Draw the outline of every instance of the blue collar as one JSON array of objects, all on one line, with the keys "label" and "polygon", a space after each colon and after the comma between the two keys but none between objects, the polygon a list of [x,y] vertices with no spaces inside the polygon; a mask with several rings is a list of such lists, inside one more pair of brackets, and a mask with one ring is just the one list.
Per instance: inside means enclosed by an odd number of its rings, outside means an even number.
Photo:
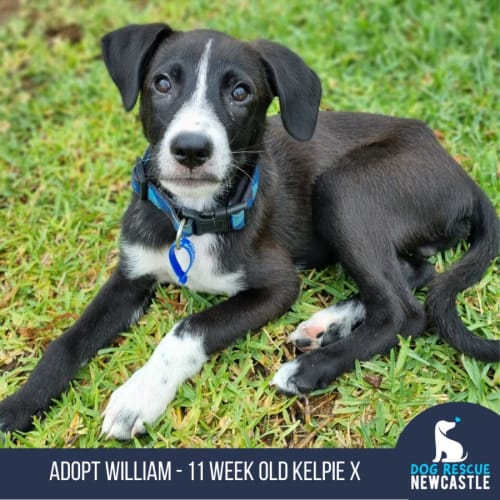
[{"label": "blue collar", "polygon": [[230,199],[227,206],[219,206],[213,211],[198,211],[179,206],[164,190],[149,180],[146,174],[150,163],[150,153],[149,148],[142,159],[138,158],[132,172],[132,190],[139,195],[142,200],[148,201],[168,216],[176,232],[184,221],[181,232],[183,236],[200,235],[208,233],[215,233],[241,230],[246,225],[248,213],[254,202],[257,193],[259,181],[259,169],[257,165],[250,180],[244,175],[236,189],[235,199]]}]

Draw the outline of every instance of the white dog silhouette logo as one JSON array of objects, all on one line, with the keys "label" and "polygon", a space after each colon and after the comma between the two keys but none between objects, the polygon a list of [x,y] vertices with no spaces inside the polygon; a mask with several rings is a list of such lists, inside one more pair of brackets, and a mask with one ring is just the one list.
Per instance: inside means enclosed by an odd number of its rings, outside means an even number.
[{"label": "white dog silhouette logo", "polygon": [[464,453],[463,445],[457,441],[447,437],[447,432],[455,427],[461,420],[459,417],[455,417],[454,421],[441,420],[436,423],[435,428],[435,445],[436,453],[433,462],[444,462],[453,463],[462,462],[467,459],[468,453]]}]

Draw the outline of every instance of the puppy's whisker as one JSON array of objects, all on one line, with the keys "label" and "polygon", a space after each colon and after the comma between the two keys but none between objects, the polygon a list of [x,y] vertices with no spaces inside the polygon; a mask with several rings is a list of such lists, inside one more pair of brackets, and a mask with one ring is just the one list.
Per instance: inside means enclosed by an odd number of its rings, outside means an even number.
[{"label": "puppy's whisker", "polygon": [[241,150],[237,151],[233,151],[232,154],[235,155],[257,154],[262,154],[266,151],[262,150]]},{"label": "puppy's whisker", "polygon": [[237,165],[233,163],[231,163],[231,166],[232,168],[237,170],[244,174],[251,182],[252,180],[252,178],[249,173],[244,170],[244,169]]}]

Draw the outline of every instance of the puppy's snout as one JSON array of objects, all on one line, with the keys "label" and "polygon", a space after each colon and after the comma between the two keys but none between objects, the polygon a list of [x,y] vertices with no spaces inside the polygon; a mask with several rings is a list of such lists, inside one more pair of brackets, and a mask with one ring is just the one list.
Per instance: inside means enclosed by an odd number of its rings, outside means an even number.
[{"label": "puppy's snout", "polygon": [[202,165],[211,157],[213,150],[213,145],[211,141],[206,135],[194,133],[181,133],[172,139],[170,150],[173,157],[181,164],[191,169]]}]

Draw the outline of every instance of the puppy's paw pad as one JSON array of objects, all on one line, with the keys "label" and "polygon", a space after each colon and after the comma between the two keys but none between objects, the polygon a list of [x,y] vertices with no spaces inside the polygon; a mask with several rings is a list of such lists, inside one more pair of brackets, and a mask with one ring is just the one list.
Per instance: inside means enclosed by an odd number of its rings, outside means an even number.
[{"label": "puppy's paw pad", "polygon": [[348,335],[364,320],[365,314],[365,310],[362,303],[354,299],[336,304],[317,312],[309,319],[299,324],[296,330],[290,334],[287,341],[294,344],[300,351],[310,351],[319,347],[330,344]]},{"label": "puppy's paw pad", "polygon": [[309,351],[317,348],[321,346],[320,340],[325,330],[322,324],[316,323],[310,319],[299,324],[297,328],[288,336],[287,342],[294,344],[296,348],[303,352]]}]

